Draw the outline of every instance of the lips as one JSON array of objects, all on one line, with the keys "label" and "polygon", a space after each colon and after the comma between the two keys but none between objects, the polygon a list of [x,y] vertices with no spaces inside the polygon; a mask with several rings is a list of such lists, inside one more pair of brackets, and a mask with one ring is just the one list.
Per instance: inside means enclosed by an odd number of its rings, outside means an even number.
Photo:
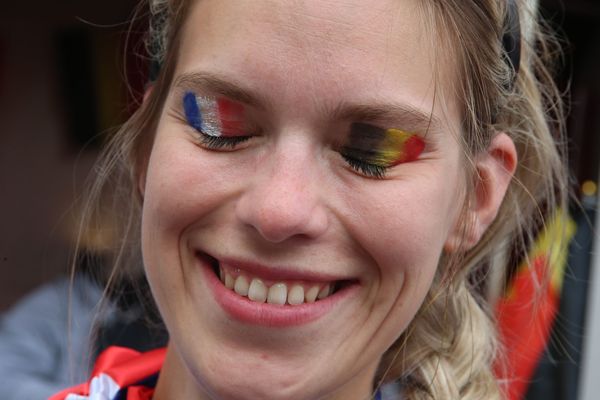
[{"label": "lips", "polygon": [[246,323],[280,327],[291,326],[311,322],[326,314],[337,304],[352,294],[358,287],[357,280],[337,279],[323,274],[303,273],[287,269],[276,269],[254,264],[232,260],[218,260],[204,253],[198,253],[197,257],[200,261],[210,287],[213,291],[217,302],[231,317]]}]

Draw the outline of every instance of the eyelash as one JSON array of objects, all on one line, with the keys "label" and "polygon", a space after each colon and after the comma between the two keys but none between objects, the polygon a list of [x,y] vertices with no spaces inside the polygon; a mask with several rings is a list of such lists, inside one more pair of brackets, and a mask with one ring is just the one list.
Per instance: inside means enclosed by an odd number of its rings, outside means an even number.
[{"label": "eyelash", "polygon": [[378,179],[383,179],[387,171],[391,167],[387,167],[365,162],[348,156],[342,153],[340,153],[342,157],[348,164],[352,169],[361,174],[368,177]]},{"label": "eyelash", "polygon": [[192,127],[199,135],[198,136],[203,145],[209,149],[218,150],[223,149],[234,150],[236,146],[244,142],[249,140],[252,136],[248,135],[244,136],[214,136],[208,135],[201,131],[197,129]]}]

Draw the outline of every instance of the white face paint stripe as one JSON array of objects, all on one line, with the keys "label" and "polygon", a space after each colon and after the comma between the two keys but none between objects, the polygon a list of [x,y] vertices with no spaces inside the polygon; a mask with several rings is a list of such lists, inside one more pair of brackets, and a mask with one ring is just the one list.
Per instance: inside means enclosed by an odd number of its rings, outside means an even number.
[{"label": "white face paint stripe", "polygon": [[202,96],[196,96],[197,102],[199,107],[202,120],[202,132],[207,135],[215,137],[222,136],[222,128],[219,114],[217,101],[213,98]]}]

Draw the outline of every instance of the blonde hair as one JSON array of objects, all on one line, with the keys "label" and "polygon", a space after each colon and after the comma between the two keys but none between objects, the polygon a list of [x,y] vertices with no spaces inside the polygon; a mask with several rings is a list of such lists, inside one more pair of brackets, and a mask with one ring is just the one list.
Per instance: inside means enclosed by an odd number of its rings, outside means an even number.
[{"label": "blonde hair", "polygon": [[[503,56],[502,38],[507,10],[505,0],[432,0],[423,2],[436,42],[448,44],[461,76],[455,91],[462,104],[464,123],[460,138],[463,144],[468,181],[473,189],[479,177],[468,162],[475,154],[485,150],[496,132],[506,132],[515,143],[519,157],[519,164],[496,219],[475,247],[466,252],[442,256],[437,276],[418,314],[396,342],[384,355],[375,382],[401,380],[405,399],[501,399],[501,389],[491,368],[497,354],[495,328],[488,302],[479,293],[472,281],[482,267],[505,269],[505,265],[494,266],[494,260],[502,253],[525,253],[527,243],[551,210],[566,202],[566,174],[560,151],[563,117],[560,95],[553,82],[550,68],[558,48],[550,35],[544,34],[533,2],[518,2],[522,34],[520,71],[516,75]],[[110,236],[117,238],[114,246],[113,269],[108,282],[124,280],[136,281],[143,275],[139,246],[141,203],[137,187],[140,171],[144,170],[154,131],[172,79],[181,31],[189,6],[190,0],[149,0],[150,18],[148,50],[153,60],[162,65],[150,97],[109,142],[101,158],[82,227],[91,226],[98,211],[102,214],[108,198],[116,221]],[[140,290],[143,303],[153,304],[147,290]],[[475,199],[468,197],[464,209]],[[464,233],[470,229],[465,221]],[[109,189],[110,196],[103,195]]]},{"label": "blonde hair", "polygon": [[[526,257],[527,245],[553,209],[557,209],[567,201],[567,175],[561,152],[564,117],[560,94],[554,83],[550,69],[559,53],[557,43],[537,18],[535,2],[518,1],[522,35],[520,68],[516,75],[504,57],[501,39],[504,33],[508,2],[496,0],[463,1],[459,0],[435,0],[427,3],[439,41],[450,41],[449,46],[456,52],[461,76],[457,97],[463,101],[464,125],[461,137],[467,161],[478,152],[485,150],[496,132],[506,132],[515,144],[519,158],[517,169],[495,220],[475,247],[464,253],[442,257],[438,275],[419,313],[395,345],[387,354],[381,366],[382,379],[389,377],[403,379],[407,399],[487,399],[502,398],[502,390],[492,369],[492,364],[499,357],[491,306],[473,284],[482,268],[507,268],[496,260],[507,260],[517,254]],[[471,187],[476,184],[477,174],[470,169]],[[471,227],[464,225],[465,233]]]}]

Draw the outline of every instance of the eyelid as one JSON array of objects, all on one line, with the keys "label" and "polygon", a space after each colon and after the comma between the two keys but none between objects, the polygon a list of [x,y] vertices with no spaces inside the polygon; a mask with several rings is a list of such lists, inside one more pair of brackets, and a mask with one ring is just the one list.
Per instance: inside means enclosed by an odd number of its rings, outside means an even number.
[{"label": "eyelid", "polygon": [[368,162],[382,166],[392,166],[404,162],[415,161],[425,148],[425,142],[422,136],[415,133],[411,133],[397,128],[382,128],[374,125],[362,123],[352,123],[347,141],[343,148],[347,153],[353,153],[352,157]]},{"label": "eyelid", "polygon": [[243,136],[246,134],[244,115],[245,107],[240,104],[225,98],[198,95],[194,92],[190,91],[186,91],[183,95],[182,105],[185,117],[188,123],[198,131],[212,137],[220,137]]},{"label": "eyelid", "polygon": [[397,165],[401,163],[410,162],[416,160],[424,150],[425,144],[423,137],[415,133],[406,132],[398,129],[392,128],[393,129],[387,129],[388,134],[396,136],[394,138],[397,144],[401,143],[402,149],[402,156],[399,156],[396,160],[393,165]]},{"label": "eyelid", "polygon": [[385,128],[361,122],[351,124],[346,144],[338,150],[342,157],[353,170],[368,178],[381,179],[385,177],[387,170],[402,163],[410,162],[417,160],[425,147],[425,141],[421,135],[394,128]]}]

